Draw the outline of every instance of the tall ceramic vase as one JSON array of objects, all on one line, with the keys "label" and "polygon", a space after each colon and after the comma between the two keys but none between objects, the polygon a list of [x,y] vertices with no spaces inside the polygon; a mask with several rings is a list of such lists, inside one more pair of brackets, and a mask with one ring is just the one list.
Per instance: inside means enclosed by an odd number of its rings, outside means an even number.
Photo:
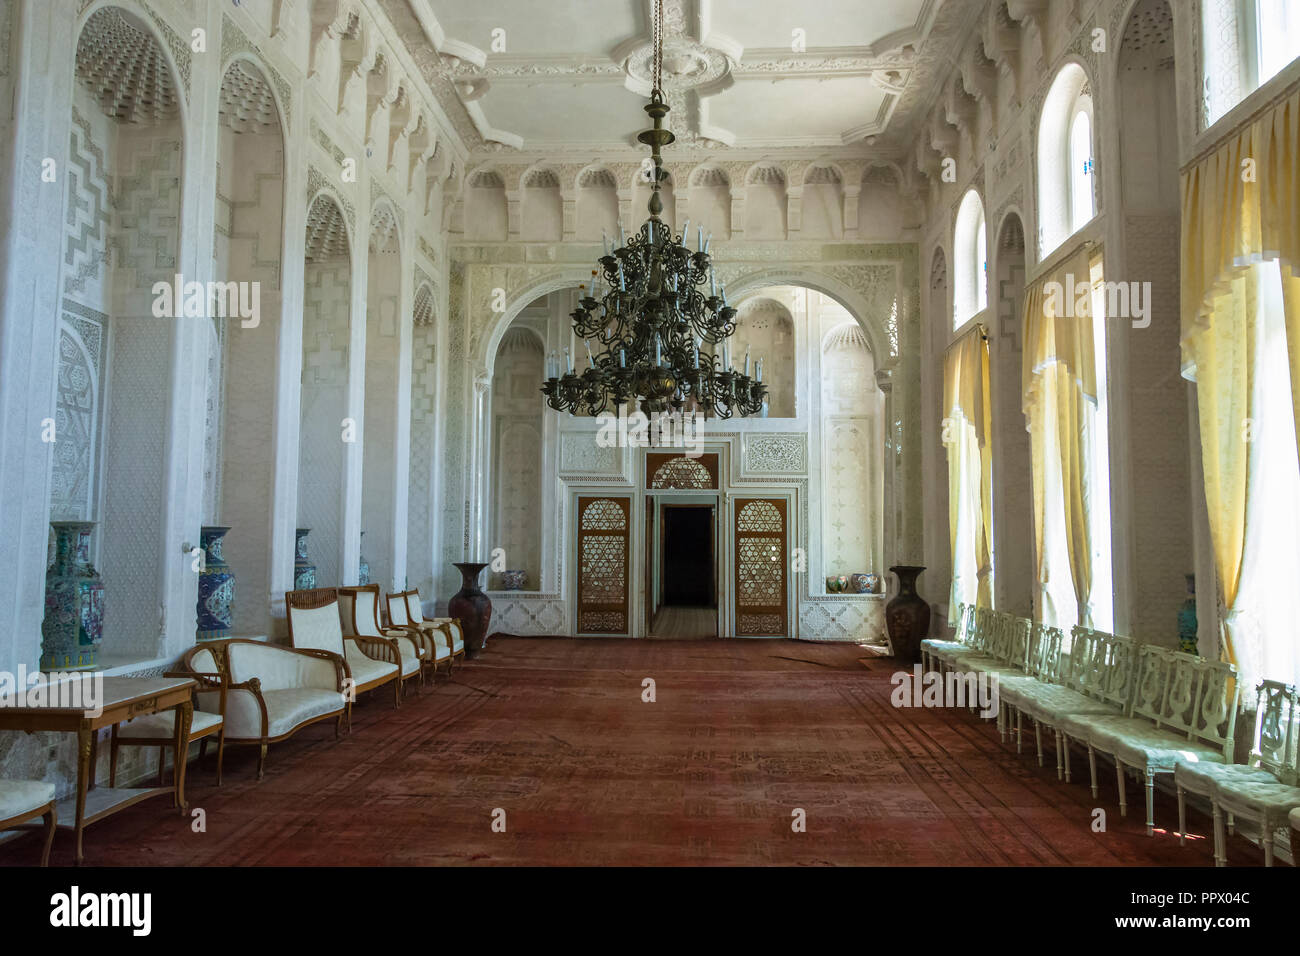
[{"label": "tall ceramic vase", "polygon": [[449,601],[448,610],[449,616],[461,619],[463,636],[467,658],[474,658],[485,649],[486,641],[492,608],[491,600],[481,589],[478,582],[482,571],[488,564],[467,562],[453,564],[462,573],[462,588]]},{"label": "tall ceramic vase", "polygon": [[200,569],[197,608],[197,638],[201,640],[226,638],[231,635],[235,586],[235,576],[222,553],[223,540],[230,527],[202,526],[200,533],[200,544],[204,551],[204,566]]},{"label": "tall ceramic vase", "polygon": [[1185,574],[1187,595],[1179,609],[1177,617],[1179,644],[1179,650],[1186,653],[1199,654],[1198,641],[1198,630],[1197,603],[1195,585],[1195,574]]},{"label": "tall ceramic vase", "polygon": [[903,662],[915,662],[920,660],[920,643],[928,633],[931,612],[928,604],[916,591],[916,579],[926,568],[922,566],[894,566],[889,569],[896,575],[899,583],[899,593],[886,605],[885,614],[889,637],[895,658]]},{"label": "tall ceramic vase", "polygon": [[57,521],[51,523],[55,534],[55,559],[46,576],[45,615],[42,625],[42,670],[64,670],[94,668],[103,632],[104,587],[98,573],[89,561],[90,538],[94,522]]},{"label": "tall ceramic vase", "polygon": [[310,562],[307,552],[307,539],[311,529],[297,528],[296,533],[294,577],[294,590],[301,590],[315,589],[317,585],[316,566]]},{"label": "tall ceramic vase", "polygon": [[[370,564],[362,552],[359,556],[358,575],[358,586],[370,585]],[[359,550],[364,547],[364,530],[360,534],[360,540]]]}]

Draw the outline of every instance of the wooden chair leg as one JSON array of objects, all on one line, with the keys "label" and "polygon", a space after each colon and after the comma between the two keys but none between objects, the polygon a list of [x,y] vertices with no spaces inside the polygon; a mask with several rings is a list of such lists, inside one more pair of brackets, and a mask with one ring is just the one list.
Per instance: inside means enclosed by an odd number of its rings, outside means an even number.
[{"label": "wooden chair leg", "polygon": [[1125,782],[1122,763],[1116,758],[1116,773],[1120,808],[1121,816],[1126,816],[1127,810]]},{"label": "wooden chair leg", "polygon": [[1261,842],[1263,846],[1266,867],[1272,867],[1274,860],[1274,843],[1275,833],[1267,827],[1267,822],[1261,825]]},{"label": "wooden chair leg", "polygon": [[225,738],[224,723],[222,728],[219,732],[217,750],[217,784],[220,788],[222,782]]},{"label": "wooden chair leg", "polygon": [[1146,836],[1153,836],[1154,832],[1154,771],[1147,767],[1144,771],[1146,814]]},{"label": "wooden chair leg", "polygon": [[1180,846],[1185,846],[1186,826],[1186,810],[1185,793],[1184,789],[1181,785],[1177,785],[1178,816],[1179,826],[1179,836]]},{"label": "wooden chair leg", "polygon": [[1094,799],[1099,795],[1096,767],[1096,757],[1093,747],[1090,742],[1088,745],[1088,752],[1091,780],[1091,792]]},{"label": "wooden chair leg", "polygon": [[260,750],[257,768],[257,780],[263,779],[264,775],[265,762],[268,748],[268,744],[264,742],[260,745]]},{"label": "wooden chair leg", "polygon": [[335,735],[336,740],[340,739],[345,715],[341,710],[336,720]]},{"label": "wooden chair leg", "polygon": [[1022,716],[1020,711],[1017,711],[1016,716],[1016,725],[1015,729],[1016,743],[1016,749],[1018,755],[1022,752]]},{"label": "wooden chair leg", "polygon": [[1057,728],[1053,728],[1055,743],[1056,767],[1057,776],[1059,781],[1063,779],[1063,767],[1062,756],[1063,744],[1061,731]]},{"label": "wooden chair leg", "polygon": [[49,809],[43,816],[45,824],[45,840],[41,860],[41,867],[48,867],[51,850],[57,823],[57,814],[55,806],[51,804]]},{"label": "wooden chair leg", "polygon": [[1216,867],[1226,866],[1226,840],[1224,835],[1223,814],[1221,809],[1216,800],[1212,800],[1215,861]]},{"label": "wooden chair leg", "polygon": [[158,749],[159,757],[159,761],[156,785],[160,787],[164,786],[165,761],[166,751],[165,747],[160,746]]},{"label": "wooden chair leg", "polygon": [[208,741],[208,737],[205,737],[200,740],[200,744],[198,756],[198,765],[202,766],[206,756],[206,752]]},{"label": "wooden chair leg", "polygon": [[117,769],[119,746],[118,725],[112,725],[110,740],[110,788],[115,787],[116,773]]},{"label": "wooden chair leg", "polygon": [[1061,735],[1063,750],[1065,782],[1071,783],[1070,740],[1067,734],[1061,731]]},{"label": "wooden chair leg", "polygon": [[399,666],[399,675],[394,679],[395,687],[395,709],[399,709],[401,705],[401,696],[403,681],[400,674],[400,663]]},{"label": "wooden chair leg", "polygon": [[1040,768],[1044,766],[1044,758],[1041,731],[1041,726],[1038,720],[1034,719],[1034,724],[1037,753],[1037,761]]}]

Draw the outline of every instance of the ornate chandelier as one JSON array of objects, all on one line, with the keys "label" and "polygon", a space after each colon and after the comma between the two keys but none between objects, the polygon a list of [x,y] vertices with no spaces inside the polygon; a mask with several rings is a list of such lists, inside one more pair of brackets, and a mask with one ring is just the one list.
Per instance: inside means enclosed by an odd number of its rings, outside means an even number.
[{"label": "ornate chandelier", "polygon": [[768,387],[762,384],[762,358],[758,359],[752,379],[748,351],[741,371],[732,365],[729,337],[735,332],[736,310],[727,304],[725,287],[717,285],[702,226],[698,231],[695,251],[689,250],[689,219],[678,238],[660,218],[663,206],[659,188],[667,176],[660,149],[674,142],[674,135],[662,125],[669,111],[661,86],[662,56],[662,0],[658,0],[655,11],[653,81],[650,103],[643,108],[653,120],[653,128],[640,133],[637,140],[651,147],[649,218],[628,241],[620,224],[619,246],[611,251],[607,240],[590,288],[571,314],[574,333],[585,342],[588,366],[578,375],[570,349],[564,349],[564,370],[555,352],[547,360],[547,380],[541,390],[552,409],[594,416],[636,400],[646,414],[689,411],[723,419],[762,412]]}]

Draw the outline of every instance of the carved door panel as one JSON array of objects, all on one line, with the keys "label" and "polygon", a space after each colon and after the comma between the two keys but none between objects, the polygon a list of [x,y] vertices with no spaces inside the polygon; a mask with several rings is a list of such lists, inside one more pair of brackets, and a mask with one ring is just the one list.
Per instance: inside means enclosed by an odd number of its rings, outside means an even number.
[{"label": "carved door panel", "polygon": [[578,634],[627,634],[629,630],[630,507],[631,497],[578,497]]},{"label": "carved door panel", "polygon": [[787,636],[787,597],[786,574],[788,550],[787,541],[786,501],[782,499],[735,499],[735,615],[737,636]]}]

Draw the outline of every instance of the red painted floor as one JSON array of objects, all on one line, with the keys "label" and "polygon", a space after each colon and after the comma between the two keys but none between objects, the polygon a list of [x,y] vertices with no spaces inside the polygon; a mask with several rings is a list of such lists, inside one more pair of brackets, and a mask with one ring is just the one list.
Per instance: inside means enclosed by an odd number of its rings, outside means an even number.
[{"label": "red painted floor", "polygon": [[[255,748],[228,749],[224,787],[215,788],[212,764],[190,770],[190,801],[206,812],[206,834],[159,800],[140,804],[86,831],[87,865],[722,864],[757,865],[1211,865],[1209,819],[1192,812],[1188,827],[1199,839],[1179,847],[1174,800],[1159,798],[1156,837],[1146,838],[1140,806],[1120,817],[1112,772],[1102,775],[1102,799],[1093,802],[1086,784],[1086,759],[1076,755],[1085,783],[1059,783],[1050,750],[1046,768],[1000,744],[994,726],[962,712],[894,708],[890,703],[892,659],[868,657],[861,647],[779,641],[671,642],[508,638],[493,640],[486,655],[394,711],[391,694],[372,695],[356,707],[351,735],[335,742],[331,724],[316,725],[270,750],[266,779],[255,780]],[[0,865],[28,865],[39,857],[38,838],[26,836],[0,848]],[[1263,863],[1260,850],[1234,838],[1229,859],[1239,865]],[[60,831],[51,863],[71,863],[71,837]],[[1090,829],[1095,805],[1107,811],[1107,833]],[[806,833],[791,832],[794,809],[806,813]],[[642,702],[644,677],[655,680],[655,703]],[[505,833],[492,831],[495,810],[505,813]]]}]

